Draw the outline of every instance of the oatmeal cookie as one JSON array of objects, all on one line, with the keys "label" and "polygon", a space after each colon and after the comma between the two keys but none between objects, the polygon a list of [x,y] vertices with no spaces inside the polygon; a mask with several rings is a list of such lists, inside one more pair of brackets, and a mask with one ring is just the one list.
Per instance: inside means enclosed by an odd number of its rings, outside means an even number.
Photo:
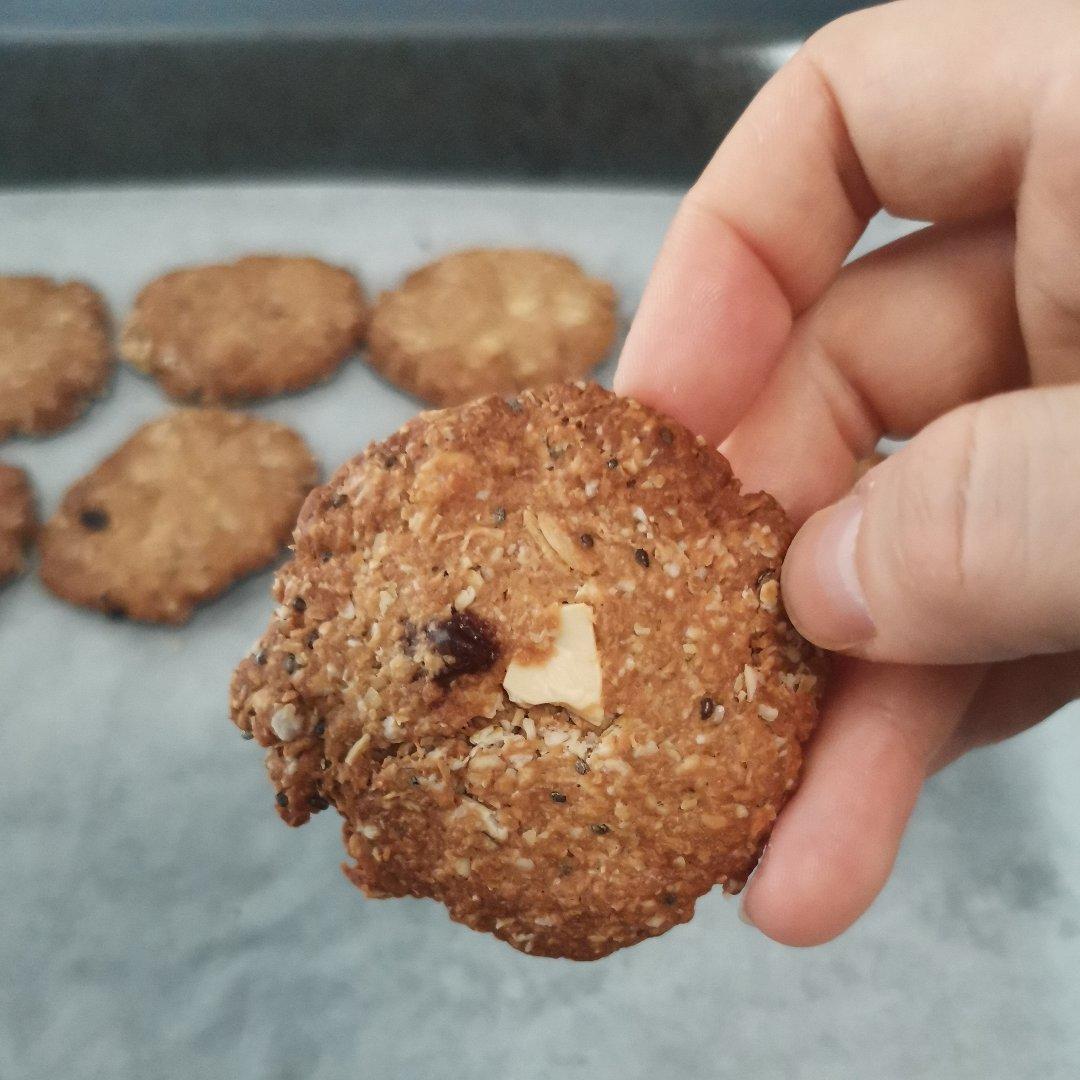
[{"label": "oatmeal cookie", "polygon": [[263,746],[281,817],[294,826],[332,805],[342,817],[349,876],[369,897],[430,896],[446,904],[453,918],[533,954],[592,960],[690,919],[696,899],[718,883],[729,893],[741,889],[801,771],[802,749],[816,722],[822,659],[785,621],[778,575],[792,529],[768,494],[742,495],[725,459],[673,421],[594,386],[562,384],[507,400],[495,397],[420,416],[346,465],[307,498],[295,534],[295,554],[275,580],[276,610],[266,632],[235,673],[231,696],[233,722]]},{"label": "oatmeal cookie", "polygon": [[589,277],[568,257],[550,252],[521,249],[473,249],[449,255],[410,274],[398,289],[381,296],[375,308],[369,338],[369,363],[395,385],[435,405],[450,405],[491,393],[507,393],[584,375],[605,356],[615,334],[615,296],[610,284]]},{"label": "oatmeal cookie", "polygon": [[142,427],[109,457],[67,491],[56,514],[45,525],[41,540],[41,577],[54,593],[71,602],[138,620],[179,624],[189,619],[196,602],[217,595],[242,576],[269,563],[286,542],[300,505],[317,478],[316,464],[301,436],[279,424],[224,409],[179,409]]},{"label": "oatmeal cookie", "polygon": [[0,440],[14,434],[39,435],[55,432],[75,421],[104,387],[112,366],[107,312],[101,299],[90,287],[79,282],[58,283],[47,278],[0,276]]},{"label": "oatmeal cookie", "polygon": [[351,273],[313,258],[263,255],[246,257],[230,264],[200,266],[173,271],[149,283],[138,296],[121,334],[120,351],[125,360],[155,377],[168,394],[177,400],[216,403],[255,399],[301,389],[328,377],[361,342],[368,315],[363,290]]},{"label": "oatmeal cookie", "polygon": [[0,584],[20,573],[24,566],[24,552],[36,532],[36,520],[33,496],[28,477],[22,469],[0,462]]}]

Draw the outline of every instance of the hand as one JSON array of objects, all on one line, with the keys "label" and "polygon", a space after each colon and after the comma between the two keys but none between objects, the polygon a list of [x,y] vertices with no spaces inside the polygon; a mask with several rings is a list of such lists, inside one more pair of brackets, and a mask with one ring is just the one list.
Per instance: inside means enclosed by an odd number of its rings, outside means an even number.
[{"label": "hand", "polygon": [[[1080,693],[1080,7],[1068,1],[1019,4],[982,0],[904,0],[843,18],[815,35],[757,96],[684,200],[672,224],[622,355],[615,387],[665,411],[721,446],[748,489],[772,491],[801,527],[787,557],[781,584],[791,621],[813,642],[843,651],[799,790],[777,822],[768,851],[744,896],[744,911],[765,934],[789,945],[822,943],[844,930],[871,904],[890,872],[903,831],[925,776],[965,751],[1030,727]],[[845,256],[878,208],[933,224],[841,269]],[[849,491],[855,464],[886,433],[915,437]]]}]

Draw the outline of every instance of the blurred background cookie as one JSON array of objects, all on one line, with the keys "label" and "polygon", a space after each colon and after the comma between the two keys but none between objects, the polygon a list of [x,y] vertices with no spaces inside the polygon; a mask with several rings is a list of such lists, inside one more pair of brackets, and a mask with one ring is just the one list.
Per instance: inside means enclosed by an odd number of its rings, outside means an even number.
[{"label": "blurred background cookie", "polygon": [[218,594],[237,579],[271,561],[287,541],[299,507],[317,477],[316,463],[302,438],[284,425],[221,409],[183,409],[149,423],[67,491],[56,514],[46,523],[41,536],[41,577],[59,597],[118,616],[154,622],[181,623],[188,619],[196,602]]},{"label": "blurred background cookie", "polygon": [[524,249],[472,249],[449,255],[410,274],[397,290],[383,294],[376,303],[369,334],[369,363],[395,385],[436,406],[458,403],[490,393],[506,393],[582,376],[592,369],[610,349],[616,329],[614,290],[610,284],[587,276],[573,259],[552,252]]},{"label": "blurred background cookie", "polygon": [[0,276],[0,440],[13,434],[38,435],[54,432],[72,423],[104,387],[112,364],[107,312],[99,295],[81,282],[60,283],[44,277]]},{"label": "blurred background cookie", "polygon": [[432,896],[458,920],[535,954],[592,960],[690,919],[697,899],[715,885],[740,891],[801,771],[802,749],[816,722],[822,671],[819,653],[801,640],[783,616],[778,573],[792,531],[780,507],[766,494],[743,495],[724,458],[677,424],[598,387],[561,384],[509,400],[493,397],[420,417],[346,465],[309,498],[297,529],[295,555],[277,577],[277,609],[266,633],[234,676],[232,720],[270,750],[266,760],[281,817],[294,826],[331,804],[343,815],[350,878],[370,896]]},{"label": "blurred background cookie", "polygon": [[19,573],[24,567],[24,552],[36,532],[36,521],[33,497],[28,477],[23,470],[8,464],[0,463],[0,584]]},{"label": "blurred background cookie", "polygon": [[165,391],[176,400],[216,403],[260,398],[307,387],[328,377],[361,342],[368,314],[364,292],[353,274],[314,258],[257,254],[230,264],[207,265],[177,270],[156,279],[141,290],[123,328],[119,349],[124,360],[155,377]]}]

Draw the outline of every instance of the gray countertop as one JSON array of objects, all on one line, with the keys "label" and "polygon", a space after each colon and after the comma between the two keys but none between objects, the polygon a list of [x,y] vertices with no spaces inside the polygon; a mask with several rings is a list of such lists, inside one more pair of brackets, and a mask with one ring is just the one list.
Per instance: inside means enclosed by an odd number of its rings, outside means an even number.
[{"label": "gray countertop", "polygon": [[[976,753],[931,782],[919,806],[892,882],[872,912],[839,942],[807,952],[777,947],[737,920],[734,903],[712,894],[690,925],[590,966],[530,958],[452,923],[433,902],[367,902],[341,876],[339,829],[329,813],[298,832],[278,823],[257,747],[242,742],[225,717],[229,669],[266,622],[269,574],[261,574],[204,608],[186,628],[168,630],[113,623],[50,598],[31,574],[0,594],[0,1076],[6,1080],[289,1078],[701,1080],[705,1078],[1067,1080],[1080,1062],[1080,718],[1077,706],[1009,745]],[[316,184],[0,193],[0,270],[84,277],[101,288],[120,315],[141,283],[168,266],[261,248],[307,251],[355,266],[372,291],[389,286],[408,268],[450,247],[481,242],[549,245],[573,252],[592,272],[612,278],[631,312],[677,197],[665,191]],[[418,407],[355,361],[321,388],[257,408],[304,431],[328,468],[409,418]],[[0,455],[30,468],[47,511],[65,487],[165,402],[150,382],[123,369],[106,398],[77,427],[53,439],[7,443]],[[906,226],[880,218],[862,247],[887,241]]]}]

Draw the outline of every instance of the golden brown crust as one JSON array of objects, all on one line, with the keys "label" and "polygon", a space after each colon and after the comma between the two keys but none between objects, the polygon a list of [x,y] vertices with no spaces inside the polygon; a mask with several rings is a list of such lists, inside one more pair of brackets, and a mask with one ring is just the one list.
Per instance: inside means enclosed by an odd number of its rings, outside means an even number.
[{"label": "golden brown crust", "polygon": [[[784,620],[777,580],[791,527],[769,495],[742,496],[724,458],[676,424],[594,386],[559,385],[509,401],[495,397],[419,417],[345,466],[307,498],[295,535],[295,556],[277,575],[277,612],[254,652],[236,670],[231,699],[233,721],[268,749],[267,764],[284,821],[297,826],[330,803],[343,815],[349,877],[370,896],[430,896],[445,903],[454,919],[497,935],[525,952],[590,960],[690,919],[696,899],[717,883],[735,893],[753,868],[776,815],[798,780],[803,748],[816,720],[821,661]],[[553,629],[565,604],[585,604],[594,612],[604,718],[592,723],[554,704],[519,708],[502,691],[509,662],[551,654]]]},{"label": "golden brown crust", "polygon": [[282,425],[224,409],[180,409],[143,426],[111,455],[67,491],[56,514],[45,525],[41,540],[41,577],[53,592],[71,602],[138,620],[178,624],[188,620],[196,602],[217,595],[238,578],[269,563],[285,544],[300,504],[317,479],[317,465],[301,437]]},{"label": "golden brown crust", "polygon": [[615,295],[609,283],[587,277],[573,260],[555,253],[525,249],[472,249],[449,255],[410,274],[397,290],[383,294],[376,304],[369,335],[369,363],[399,387],[431,403],[448,406],[490,393],[507,393],[583,376],[605,356],[615,334]]},{"label": "golden brown crust", "polygon": [[169,395],[178,400],[212,403],[248,400],[304,388],[329,376],[361,341],[368,315],[363,289],[351,273],[313,258],[277,256],[249,256],[230,264],[208,265],[177,270],[154,280],[141,290],[123,329],[119,350],[125,360],[154,376]]},{"label": "golden brown crust", "polygon": [[36,533],[36,519],[33,495],[28,476],[22,469],[0,462],[0,585],[24,569],[24,552]]},{"label": "golden brown crust", "polygon": [[65,428],[82,414],[106,383],[112,364],[107,313],[101,298],[88,286],[79,282],[59,283],[43,277],[0,277],[0,440],[14,434],[40,435]]}]

